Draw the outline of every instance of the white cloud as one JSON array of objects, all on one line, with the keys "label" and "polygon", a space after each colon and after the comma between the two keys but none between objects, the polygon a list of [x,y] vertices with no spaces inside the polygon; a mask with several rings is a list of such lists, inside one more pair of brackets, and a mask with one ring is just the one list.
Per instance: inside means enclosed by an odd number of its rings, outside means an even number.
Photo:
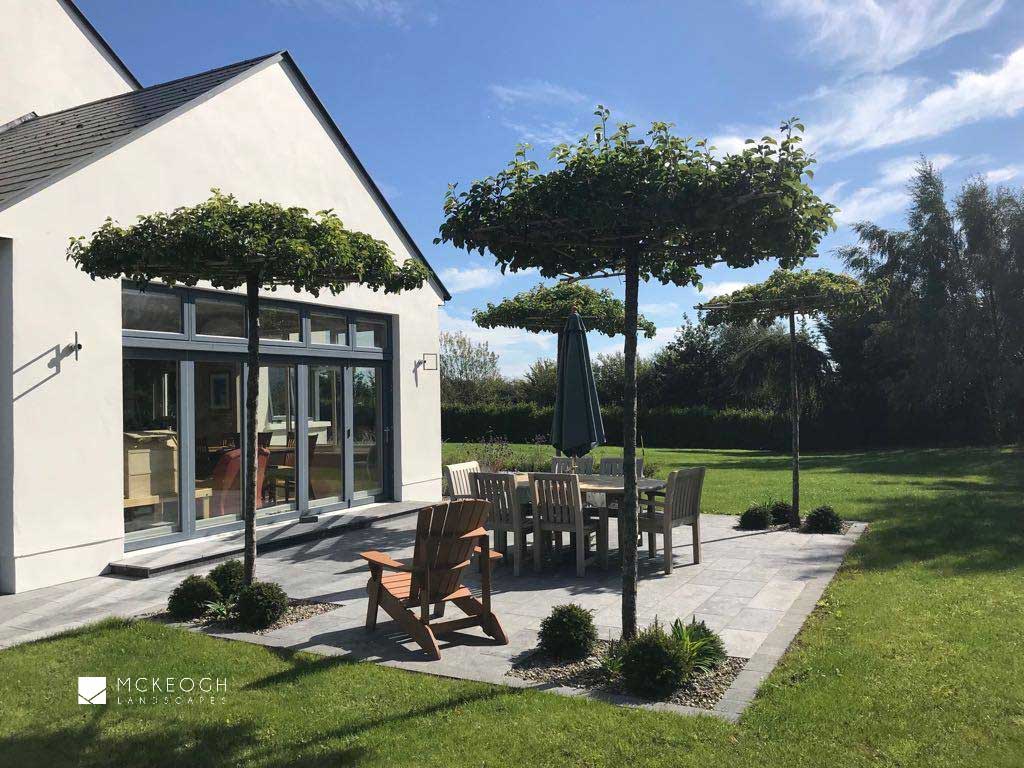
[{"label": "white cloud", "polygon": [[440,274],[441,279],[453,293],[459,293],[487,287],[495,285],[503,279],[503,274],[496,268],[484,267],[466,268],[452,267],[443,270]]},{"label": "white cloud", "polygon": [[579,139],[584,132],[576,124],[570,121],[550,121],[540,120],[529,123],[515,120],[502,120],[505,126],[519,135],[522,140],[545,149],[564,143],[572,143]]},{"label": "white cloud", "polygon": [[408,27],[414,22],[436,23],[438,19],[437,13],[430,5],[414,0],[269,0],[274,4],[301,10],[315,8],[342,17],[351,17],[354,13],[400,27]]},{"label": "white cloud", "polygon": [[703,283],[703,290],[699,292],[702,301],[707,299],[726,294],[739,290],[750,284],[742,281],[720,281],[718,282],[707,282]]},{"label": "white cloud", "polygon": [[865,186],[857,189],[845,197],[834,202],[841,210],[834,216],[837,225],[846,225],[861,221],[876,221],[904,209],[909,201],[909,196],[905,188],[881,188],[873,186]]},{"label": "white cloud", "polygon": [[890,70],[959,35],[985,27],[1005,4],[1005,0],[758,0],[776,15],[798,19],[813,30],[812,47],[831,60],[840,62],[857,72],[882,72]]},{"label": "white cloud", "polygon": [[533,104],[579,104],[587,101],[587,96],[576,90],[547,81],[536,80],[511,85],[493,84],[489,86],[489,90],[502,105],[509,106],[526,103]]},{"label": "white cloud", "polygon": [[807,136],[809,147],[824,153],[839,156],[940,136],[960,127],[986,120],[1014,117],[1024,108],[1024,46],[1014,51],[989,71],[966,70],[955,73],[951,82],[936,87],[921,79],[885,75],[860,79],[841,89],[831,90],[818,101],[818,117],[809,121],[812,129]]},{"label": "white cloud", "polygon": [[659,316],[676,315],[681,311],[679,302],[669,301],[667,302],[653,302],[641,304],[639,308],[640,313],[649,316],[655,317]]},{"label": "white cloud", "polygon": [[1024,172],[1024,166],[1016,165],[1011,165],[989,170],[983,175],[987,183],[997,185],[1006,182],[1019,176]]},{"label": "white cloud", "polygon": [[[862,152],[938,137],[965,126],[985,121],[1016,117],[1024,107],[1024,49],[1022,45],[987,70],[966,70],[955,72],[946,83],[937,84],[927,79],[885,74],[861,77],[831,88],[822,88],[802,99],[800,112],[809,129],[804,135],[805,146],[821,159],[836,159]],[[761,125],[727,125],[711,140],[721,151],[735,151],[742,148],[744,137],[758,138],[764,135],[778,135],[777,127]]]}]

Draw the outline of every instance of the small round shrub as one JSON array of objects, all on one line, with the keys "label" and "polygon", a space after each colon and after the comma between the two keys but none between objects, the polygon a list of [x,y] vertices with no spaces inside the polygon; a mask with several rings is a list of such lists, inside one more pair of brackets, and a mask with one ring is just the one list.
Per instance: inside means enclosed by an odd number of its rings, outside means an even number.
[{"label": "small round shrub", "polygon": [[221,597],[218,587],[210,578],[195,575],[191,575],[184,579],[171,593],[168,600],[168,611],[172,617],[180,621],[195,619],[204,615],[207,610],[207,603],[219,601]]},{"label": "small round shrub", "polygon": [[771,505],[770,510],[772,517],[772,521],[774,525],[786,525],[790,523],[790,519],[793,509],[790,503],[783,501],[776,501]]},{"label": "small round shrub", "polygon": [[679,643],[666,633],[657,623],[640,632],[634,639],[627,642],[621,661],[620,672],[626,688],[635,695],[651,699],[663,699],[683,685],[692,673],[693,661],[681,648]]},{"label": "small round shrub", "polygon": [[827,505],[823,505],[816,508],[809,513],[805,520],[805,530],[810,533],[841,533],[842,529],[842,520],[832,507]]},{"label": "small round shrub", "polygon": [[763,530],[769,528],[773,523],[772,511],[765,504],[757,504],[748,508],[740,517],[739,524],[739,528],[743,530]]},{"label": "small round shrub", "polygon": [[279,584],[272,582],[255,582],[242,588],[237,595],[236,612],[239,623],[252,629],[264,629],[275,622],[283,615],[289,604],[287,595]]},{"label": "small round shrub", "polygon": [[218,565],[209,573],[209,577],[217,586],[222,596],[226,600],[234,599],[244,585],[244,567],[241,561],[236,559],[232,559]]},{"label": "small round shrub", "polygon": [[575,604],[567,604],[554,607],[549,615],[542,621],[539,636],[539,646],[546,653],[555,658],[575,660],[585,658],[591,654],[598,639],[598,635],[591,612]]}]

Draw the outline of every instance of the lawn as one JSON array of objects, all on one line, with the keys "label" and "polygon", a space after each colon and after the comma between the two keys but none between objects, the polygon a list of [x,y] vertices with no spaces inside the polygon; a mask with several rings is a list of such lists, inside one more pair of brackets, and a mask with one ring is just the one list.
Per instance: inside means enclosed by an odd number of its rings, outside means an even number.
[{"label": "lawn", "polygon": [[[1018,766],[1024,763],[1024,520],[1024,454],[1010,449],[959,449],[813,455],[805,459],[804,494],[807,505],[830,503],[845,516],[871,523],[796,643],[739,724],[624,709],[598,703],[461,682],[208,638],[151,623],[107,622],[69,635],[0,652],[0,763],[7,765],[345,765],[758,766],[765,768],[800,766]],[[662,475],[675,465],[706,464],[705,512],[737,512],[753,500],[788,497],[787,457],[748,451],[647,451]],[[79,706],[74,703],[77,675],[211,675],[230,679],[224,703],[203,706]]]}]

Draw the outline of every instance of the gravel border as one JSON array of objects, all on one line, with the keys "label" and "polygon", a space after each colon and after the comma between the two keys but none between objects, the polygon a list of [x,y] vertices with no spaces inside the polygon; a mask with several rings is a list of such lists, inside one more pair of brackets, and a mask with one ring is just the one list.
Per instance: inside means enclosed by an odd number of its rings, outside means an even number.
[{"label": "gravel border", "polygon": [[335,603],[293,598],[289,598],[289,605],[284,614],[275,622],[264,629],[254,630],[240,625],[233,621],[223,621],[202,617],[190,621],[180,622],[174,619],[166,610],[143,617],[149,620],[208,630],[216,632],[233,632],[240,631],[258,635],[265,635],[276,630],[337,609],[342,607]]},{"label": "gravel border", "polygon": [[[633,696],[618,679],[608,677],[601,664],[611,644],[607,641],[599,640],[594,653],[585,659],[577,661],[566,661],[552,658],[538,649],[516,662],[506,675],[533,682],[586,690],[598,693],[625,696]],[[670,696],[659,701],[712,711],[745,666],[747,659],[738,657],[728,657],[724,663],[709,673],[696,673],[685,685]]]}]

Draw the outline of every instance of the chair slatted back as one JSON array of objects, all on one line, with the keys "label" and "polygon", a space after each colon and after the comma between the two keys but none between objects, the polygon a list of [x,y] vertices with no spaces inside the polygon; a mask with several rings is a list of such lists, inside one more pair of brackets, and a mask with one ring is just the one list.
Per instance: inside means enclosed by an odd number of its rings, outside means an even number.
[{"label": "chair slatted back", "polygon": [[[624,459],[621,457],[601,457],[599,465],[599,474],[610,476],[624,476]],[[637,477],[643,477],[644,458],[636,458],[636,467]]]},{"label": "chair slatted back", "polygon": [[[572,461],[571,457],[557,456],[552,458],[551,472],[564,474],[571,472]],[[593,457],[588,455],[588,456],[579,457],[576,461],[576,473],[587,475],[593,473],[594,462]]]},{"label": "chair slatted back", "polygon": [[475,472],[470,474],[473,498],[486,500],[491,503],[490,518],[492,526],[507,528],[512,528],[516,518],[519,504],[514,473],[493,473]]},{"label": "chair slatted back", "polygon": [[[484,500],[468,499],[448,502],[421,509],[418,514],[413,561],[414,569],[421,569],[428,569],[428,600],[434,603],[456,590],[460,585],[463,568],[448,569],[470,559],[477,540],[459,538],[485,524],[491,506]],[[410,602],[419,603],[422,597],[423,573],[419,570],[412,574],[410,590]]]},{"label": "chair slatted back", "polygon": [[471,498],[473,494],[469,477],[471,473],[480,471],[479,461],[472,461],[444,466],[444,476],[447,484],[450,497],[454,499]]},{"label": "chair slatted back", "polygon": [[534,515],[544,522],[559,524],[574,524],[582,515],[583,508],[578,475],[558,473],[531,473],[529,477]]},{"label": "chair slatted back", "polygon": [[695,521],[700,512],[700,505],[702,489],[706,468],[702,467],[675,470],[669,474],[666,486],[665,506],[664,513],[674,521]]}]

